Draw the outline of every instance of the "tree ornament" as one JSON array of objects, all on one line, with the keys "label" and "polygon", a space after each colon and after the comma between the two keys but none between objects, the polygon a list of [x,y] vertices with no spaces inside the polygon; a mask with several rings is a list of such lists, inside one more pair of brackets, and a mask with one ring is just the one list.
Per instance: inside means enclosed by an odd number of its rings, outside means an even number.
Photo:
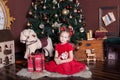
[{"label": "tree ornament", "polygon": [[42,31],[41,34],[44,34],[44,31]]},{"label": "tree ornament", "polygon": [[63,18],[63,22],[67,21],[65,20],[67,19]]},{"label": "tree ornament", "polygon": [[81,33],[85,31],[86,30],[82,27],[81,26],[80,31]]},{"label": "tree ornament", "polygon": [[43,9],[46,9],[46,6],[44,4]]},{"label": "tree ornament", "polygon": [[44,16],[44,20],[47,20],[47,16]]},{"label": "tree ornament", "polygon": [[49,19],[48,18],[47,23],[49,23]]},{"label": "tree ornament", "polygon": [[58,4],[58,8],[60,8],[59,2]]},{"label": "tree ornament", "polygon": [[34,18],[37,18],[37,15],[35,13]]},{"label": "tree ornament", "polygon": [[38,1],[36,0],[35,3],[36,4],[38,4]]},{"label": "tree ornament", "polygon": [[75,14],[77,11],[76,7],[74,10]]},{"label": "tree ornament", "polygon": [[41,1],[41,5],[42,4],[45,2]]},{"label": "tree ornament", "polygon": [[77,12],[80,13],[81,12],[78,8]]},{"label": "tree ornament", "polygon": [[44,28],[44,24],[41,23],[39,26],[40,29],[43,29]]},{"label": "tree ornament", "polygon": [[46,0],[44,1],[46,4]]},{"label": "tree ornament", "polygon": [[68,15],[69,14],[69,10],[65,9],[63,9],[62,12],[63,15]]},{"label": "tree ornament", "polygon": [[80,1],[76,0],[76,3],[80,3],[78,2]]},{"label": "tree ornament", "polygon": [[70,24],[69,27],[69,31],[71,37],[73,33],[73,28]]},{"label": "tree ornament", "polygon": [[47,20],[47,18],[46,14],[43,14],[43,19],[46,20]]},{"label": "tree ornament", "polygon": [[58,16],[58,14],[55,14],[56,19]]},{"label": "tree ornament", "polygon": [[82,12],[83,12],[81,8],[80,10]]},{"label": "tree ornament", "polygon": [[72,26],[70,25],[67,27],[72,28]]},{"label": "tree ornament", "polygon": [[33,12],[29,11],[29,15],[32,15],[32,13]]},{"label": "tree ornament", "polygon": [[80,24],[82,22],[80,18],[79,20]]},{"label": "tree ornament", "polygon": [[80,4],[79,1],[78,3],[76,3],[77,8]]},{"label": "tree ornament", "polygon": [[66,7],[66,9],[69,9],[70,8],[68,4]]},{"label": "tree ornament", "polygon": [[71,15],[68,17],[72,19],[72,15]]},{"label": "tree ornament", "polygon": [[77,26],[77,20],[75,18],[75,23]]},{"label": "tree ornament", "polygon": [[83,16],[80,14],[80,15],[81,20]]},{"label": "tree ornament", "polygon": [[53,23],[52,27],[59,27],[63,24],[61,23],[56,22],[54,23]]},{"label": "tree ornament", "polygon": [[32,6],[34,6],[34,2],[32,2]]},{"label": "tree ornament", "polygon": [[69,0],[71,2],[74,0]]},{"label": "tree ornament", "polygon": [[52,29],[52,33],[54,33],[54,29]]},{"label": "tree ornament", "polygon": [[72,9],[72,6],[70,4],[69,9]]},{"label": "tree ornament", "polygon": [[54,2],[52,3],[57,4],[57,1],[55,0],[52,1]]},{"label": "tree ornament", "polygon": [[53,6],[53,10],[54,9],[57,7]]},{"label": "tree ornament", "polygon": [[37,10],[37,5],[35,3],[34,9]]},{"label": "tree ornament", "polygon": [[27,26],[31,26],[30,21],[29,23],[28,21]]}]

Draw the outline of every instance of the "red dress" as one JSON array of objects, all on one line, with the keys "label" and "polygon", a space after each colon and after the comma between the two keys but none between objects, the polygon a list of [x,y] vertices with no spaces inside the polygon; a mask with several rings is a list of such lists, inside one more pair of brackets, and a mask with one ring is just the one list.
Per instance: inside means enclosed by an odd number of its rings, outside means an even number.
[{"label": "red dress", "polygon": [[[65,63],[61,64],[58,64],[60,65],[56,64],[56,62],[54,60],[49,62],[45,64],[45,69],[51,72],[57,72],[62,74],[71,75],[78,72],[83,71],[81,70],[85,69],[85,67],[86,65],[82,63],[77,61],[74,59],[70,62]],[[64,44],[58,43],[55,48],[55,50],[59,51],[58,52],[58,54],[60,57],[63,53],[68,52],[72,50],[73,50],[73,48],[71,44],[69,43]],[[68,58],[69,56],[69,52],[67,57],[67,55],[60,58]]]}]

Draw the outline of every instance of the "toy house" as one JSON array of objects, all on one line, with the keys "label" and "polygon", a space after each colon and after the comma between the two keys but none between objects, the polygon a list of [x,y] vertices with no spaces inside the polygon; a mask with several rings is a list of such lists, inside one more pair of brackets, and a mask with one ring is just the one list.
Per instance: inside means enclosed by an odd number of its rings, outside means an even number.
[{"label": "toy house", "polygon": [[0,30],[0,68],[4,66],[7,66],[11,64],[15,63],[15,55],[14,42],[13,38],[11,34],[10,30]]}]

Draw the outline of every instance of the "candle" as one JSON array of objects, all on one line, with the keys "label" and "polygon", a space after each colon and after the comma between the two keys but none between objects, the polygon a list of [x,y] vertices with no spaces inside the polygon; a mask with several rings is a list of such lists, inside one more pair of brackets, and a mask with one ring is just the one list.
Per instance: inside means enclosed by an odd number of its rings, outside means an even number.
[{"label": "candle", "polygon": [[87,32],[87,38],[89,41],[90,36],[89,32]]},{"label": "candle", "polygon": [[92,30],[89,30],[89,35],[91,39],[92,37]]}]

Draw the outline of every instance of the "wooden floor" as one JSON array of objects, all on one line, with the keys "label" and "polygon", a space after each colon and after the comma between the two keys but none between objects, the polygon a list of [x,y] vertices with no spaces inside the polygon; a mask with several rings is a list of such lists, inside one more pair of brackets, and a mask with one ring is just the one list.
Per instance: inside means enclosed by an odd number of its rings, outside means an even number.
[{"label": "wooden floor", "polygon": [[[120,80],[120,61],[106,61],[102,62],[98,61],[100,62],[92,63],[88,64],[85,62],[89,67],[92,72],[92,74],[93,74],[91,79],[86,79],[78,77],[74,77],[60,78],[54,78],[44,77],[36,80]],[[0,69],[0,80],[32,80],[24,77],[22,77],[16,76],[16,71],[17,73],[20,69],[25,68],[26,68],[26,60],[21,59],[21,60],[19,59],[18,61],[16,58],[16,63],[5,67]]]}]

